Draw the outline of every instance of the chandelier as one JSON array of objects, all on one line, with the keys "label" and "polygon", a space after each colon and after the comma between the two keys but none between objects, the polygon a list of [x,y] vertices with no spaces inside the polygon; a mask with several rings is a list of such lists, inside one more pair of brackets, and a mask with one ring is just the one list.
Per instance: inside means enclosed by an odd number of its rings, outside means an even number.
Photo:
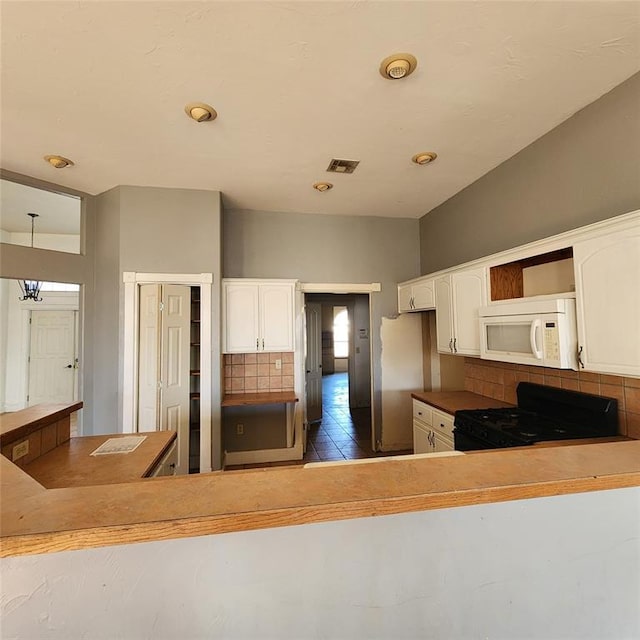
[{"label": "chandelier", "polygon": [[[23,301],[31,300],[37,303],[43,299],[39,296],[42,284],[42,282],[35,280],[29,280],[25,279],[25,280],[18,281],[23,295],[19,300]],[[27,215],[31,217],[31,248],[33,248],[34,242],[34,228],[35,218],[40,216],[36,213],[28,213]]]}]

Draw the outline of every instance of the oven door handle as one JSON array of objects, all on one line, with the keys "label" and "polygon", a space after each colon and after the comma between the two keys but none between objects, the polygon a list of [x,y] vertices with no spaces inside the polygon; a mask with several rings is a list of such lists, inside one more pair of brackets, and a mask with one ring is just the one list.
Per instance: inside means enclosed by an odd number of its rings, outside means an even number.
[{"label": "oven door handle", "polygon": [[543,359],[543,354],[542,350],[538,348],[537,339],[537,330],[541,328],[541,321],[539,318],[534,320],[531,324],[530,337],[531,348],[534,355],[536,359],[541,360]]}]

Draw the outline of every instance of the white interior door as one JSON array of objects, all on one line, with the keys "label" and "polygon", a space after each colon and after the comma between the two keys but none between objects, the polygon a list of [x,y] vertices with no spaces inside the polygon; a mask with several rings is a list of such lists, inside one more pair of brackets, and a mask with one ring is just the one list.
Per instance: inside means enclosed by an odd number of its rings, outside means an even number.
[{"label": "white interior door", "polygon": [[139,346],[138,379],[138,432],[157,431],[159,422],[158,417],[160,391],[159,393],[160,333],[160,319],[161,285],[157,284],[142,284],[139,290],[140,301],[139,310]]},{"label": "white interior door", "polygon": [[305,308],[306,312],[306,341],[307,345],[306,360],[306,398],[307,422],[315,422],[322,419],[322,383],[321,330],[321,303],[307,303]]},{"label": "white interior door", "polygon": [[168,284],[163,286],[163,303],[161,339],[161,383],[160,426],[161,430],[173,430],[177,432],[178,459],[176,470],[176,474],[189,474],[189,426],[190,414],[189,410],[190,372],[190,286]]},{"label": "white interior door", "polygon": [[71,310],[60,311],[34,310],[31,314],[29,367],[28,406],[43,403],[71,403],[74,399],[76,365],[75,332],[76,322],[76,312]]}]

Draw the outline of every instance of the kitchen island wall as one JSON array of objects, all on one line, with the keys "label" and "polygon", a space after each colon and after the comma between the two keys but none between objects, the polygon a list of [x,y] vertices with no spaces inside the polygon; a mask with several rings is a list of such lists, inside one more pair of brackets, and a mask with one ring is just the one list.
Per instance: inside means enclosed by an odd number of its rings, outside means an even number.
[{"label": "kitchen island wall", "polygon": [[383,638],[574,638],[610,640],[640,636],[638,613],[640,561],[638,508],[640,488],[629,488],[252,531],[1,559],[3,636],[46,639],[91,637],[97,640],[115,638]]}]

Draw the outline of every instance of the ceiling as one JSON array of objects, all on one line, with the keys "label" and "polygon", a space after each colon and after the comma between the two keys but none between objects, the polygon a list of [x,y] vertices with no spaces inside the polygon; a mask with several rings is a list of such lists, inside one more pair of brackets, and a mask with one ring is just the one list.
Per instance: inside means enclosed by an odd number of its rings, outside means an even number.
[{"label": "ceiling", "polygon": [[[2,2],[1,167],[96,195],[119,184],[220,190],[226,207],[273,211],[419,218],[640,69],[640,2],[586,2],[456,2],[187,2],[57,2]],[[401,81],[384,80],[377,70],[383,57],[406,50],[418,58],[417,71]],[[209,103],[219,112],[216,121],[198,124],[186,117],[183,106],[194,100]],[[332,157],[361,161],[353,175],[325,173]],[[72,168],[56,170],[43,161],[44,154],[61,154],[76,162]],[[436,151],[438,159],[426,167],[412,164],[411,157],[419,151]],[[310,186],[323,179],[334,183],[334,189],[320,194]]]}]

